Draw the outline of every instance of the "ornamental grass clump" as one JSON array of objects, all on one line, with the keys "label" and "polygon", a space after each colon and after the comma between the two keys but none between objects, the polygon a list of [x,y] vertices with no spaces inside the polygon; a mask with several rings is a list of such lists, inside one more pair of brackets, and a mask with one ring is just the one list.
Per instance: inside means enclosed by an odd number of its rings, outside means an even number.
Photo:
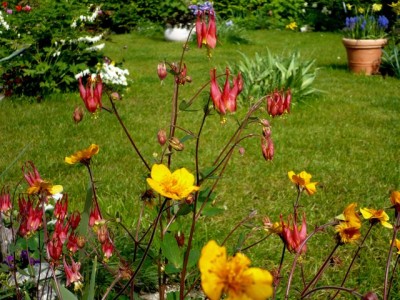
[{"label": "ornamental grass clump", "polygon": [[[400,222],[400,192],[393,192],[387,206],[391,203],[396,221],[382,208],[363,207],[358,213],[356,202],[343,206],[343,212],[330,212],[331,220],[322,225],[314,224],[313,212],[318,203],[306,201],[302,197],[314,197],[323,187],[323,177],[317,174],[315,181],[308,171],[288,171],[285,184],[294,188],[294,200],[285,204],[292,210],[287,213],[282,202],[278,216],[258,216],[256,210],[242,216],[237,224],[229,224],[230,218],[224,218],[224,226],[230,227],[226,236],[212,236],[215,227],[209,219],[225,212],[219,201],[224,195],[219,193],[219,186],[230,187],[231,181],[229,169],[235,156],[243,155],[245,147],[256,147],[259,158],[251,157],[247,159],[260,163],[269,163],[282,149],[274,144],[273,123],[282,116],[289,118],[290,107],[295,97],[288,86],[284,91],[278,86],[269,87],[275,94],[266,93],[253,101],[247,109],[237,106],[237,100],[245,85],[241,72],[231,72],[230,68],[210,68],[200,80],[191,78],[191,67],[185,60],[188,55],[197,55],[197,50],[188,51],[190,41],[186,41],[179,56],[160,62],[154,61],[154,77],[164,81],[160,88],[171,87],[172,97],[168,127],[159,129],[155,135],[142,128],[130,131],[119,109],[125,100],[114,88],[118,81],[111,84],[102,80],[101,69],[77,74],[76,93],[80,95],[89,117],[77,119],[96,130],[103,130],[97,124],[98,118],[115,118],[132,149],[132,155],[137,158],[137,175],[131,182],[141,182],[141,193],[135,196],[128,187],[120,194],[128,210],[111,216],[102,205],[107,199],[107,193],[98,178],[97,166],[102,163],[102,153],[110,144],[87,143],[87,148],[78,148],[72,153],[60,153],[60,162],[87,185],[86,200],[74,203],[78,210],[71,209],[73,198],[61,185],[55,185],[41,174],[33,162],[26,162],[22,168],[21,179],[15,188],[3,187],[0,194],[0,229],[6,238],[2,243],[2,255],[0,296],[5,299],[135,299],[150,286],[146,276],[152,272],[156,277],[154,287],[160,299],[206,298],[211,299],[300,299],[308,297],[318,297],[321,292],[333,299],[339,293],[352,295],[361,299],[378,294],[384,299],[395,293],[395,273],[400,243],[397,238]],[[376,251],[364,246],[373,229],[393,234],[388,239],[386,261],[381,290],[373,290],[368,286],[350,284],[348,278],[354,275],[355,264],[359,263],[360,252]],[[344,247],[351,255],[347,267],[326,283],[327,266],[335,261],[335,256]],[[279,254],[266,252],[264,263],[259,263],[247,251],[267,243],[276,244]],[[226,142],[213,141],[215,131],[207,131],[207,125],[212,122],[217,124],[227,137]],[[151,153],[146,152],[136,138],[137,134],[149,134],[145,142],[152,145]],[[208,62],[213,47],[198,46],[203,59]],[[328,236],[324,247],[312,238],[321,233]],[[130,214],[134,223],[124,224],[125,214]],[[319,254],[327,248],[332,248],[324,260]],[[184,100],[180,93],[184,90],[192,96]],[[25,280],[21,279],[24,274],[31,275]],[[188,114],[190,122],[183,122]],[[205,157],[205,150],[212,155]],[[238,241],[233,239],[239,233]]]},{"label": "ornamental grass clump", "polygon": [[345,11],[346,12],[353,15],[353,16],[346,17],[345,23],[345,27],[343,30],[345,38],[358,39],[377,39],[384,38],[387,34],[387,30],[389,27],[389,21],[387,17],[378,13],[382,10],[382,4],[375,3],[370,6],[358,6],[348,3],[344,5]]}]

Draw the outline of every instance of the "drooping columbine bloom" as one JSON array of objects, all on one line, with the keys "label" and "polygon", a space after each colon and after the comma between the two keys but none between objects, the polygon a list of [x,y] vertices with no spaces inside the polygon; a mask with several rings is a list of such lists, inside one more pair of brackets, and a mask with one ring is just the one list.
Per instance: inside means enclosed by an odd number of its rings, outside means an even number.
[{"label": "drooping columbine bloom", "polygon": [[102,245],[102,250],[104,254],[104,256],[106,260],[110,258],[112,255],[114,250],[114,246],[111,240],[109,239],[104,243]]},{"label": "drooping columbine bloom", "polygon": [[289,88],[286,92],[284,91],[277,91],[277,90],[267,96],[267,110],[270,116],[275,117],[275,116],[279,116],[285,113],[289,113],[290,112],[290,108],[292,96]]},{"label": "drooping columbine bloom", "polygon": [[308,195],[313,195],[316,191],[316,186],[319,182],[311,182],[311,178],[312,178],[311,174],[310,174],[305,171],[300,172],[302,173],[296,174],[292,171],[291,170],[288,174],[289,179],[298,186],[301,190],[305,190],[306,191]]},{"label": "drooping columbine bloom", "polygon": [[216,28],[216,19],[215,12],[210,2],[207,2],[202,5],[196,6],[191,6],[192,11],[197,15],[196,24],[195,24],[197,40],[198,47],[201,48],[203,44],[210,48],[215,49],[217,41]]},{"label": "drooping columbine bloom", "polygon": [[61,200],[57,201],[55,204],[54,211],[53,213],[56,218],[63,221],[68,212],[68,198],[67,194],[64,194]]},{"label": "drooping columbine bloom", "polygon": [[53,262],[57,264],[57,263],[60,258],[62,253],[62,249],[63,245],[61,241],[57,236],[53,234],[52,239],[47,242],[47,248],[46,246],[48,258],[52,260]]},{"label": "drooping columbine bloom", "polygon": [[0,194],[0,213],[5,213],[9,211],[12,207],[11,198],[10,194],[8,191],[4,186]]},{"label": "drooping columbine bloom", "polygon": [[75,287],[80,284],[80,283],[83,278],[79,271],[80,269],[80,263],[76,262],[75,263],[71,256],[71,266],[66,263],[65,256],[64,256],[63,260],[64,266],[64,270],[66,275],[67,283],[66,281],[66,286],[68,286],[72,283],[74,283]]},{"label": "drooping columbine bloom", "polygon": [[286,246],[290,252],[302,253],[306,253],[306,245],[300,247],[305,240],[307,236],[307,230],[305,214],[303,214],[302,225],[298,227],[293,217],[289,215],[287,223],[283,222],[282,216],[281,218],[282,238]]},{"label": "drooping columbine bloom", "polygon": [[94,113],[103,106],[101,101],[103,84],[100,75],[94,74],[90,74],[87,78],[86,86],[83,85],[82,81],[82,77],[78,77],[80,95],[86,107],[89,112]]},{"label": "drooping columbine bloom", "polygon": [[23,165],[22,170],[24,174],[24,178],[25,178],[29,185],[27,192],[29,194],[40,194],[44,193],[46,196],[58,194],[62,192],[63,188],[61,185],[53,185],[49,182],[42,179],[38,171],[32,162],[28,161]]},{"label": "drooping columbine bloom", "polygon": [[271,296],[273,292],[272,284],[273,278],[269,271],[258,268],[249,268],[251,261],[244,254],[238,253],[232,257],[227,257],[226,248],[218,245],[215,241],[211,240],[202,248],[201,255],[199,262],[199,267],[201,274],[201,285],[204,292],[210,300],[219,300],[223,295],[232,300],[248,299],[257,300],[264,300]]},{"label": "drooping columbine bloom", "polygon": [[96,155],[99,151],[99,146],[95,144],[91,144],[88,148],[78,151],[70,156],[66,157],[65,158],[65,162],[69,164],[72,164],[81,163],[85,165],[89,164],[92,157],[92,156]]},{"label": "drooping columbine bloom", "polygon": [[371,223],[375,223],[380,222],[382,226],[383,226],[387,228],[393,228],[392,224],[388,223],[389,217],[383,209],[378,210],[367,208],[360,208],[360,211],[364,219],[368,219]]},{"label": "drooping columbine bloom", "polygon": [[183,168],[176,170],[172,174],[168,167],[162,164],[153,164],[151,172],[151,178],[147,178],[147,182],[151,188],[161,195],[165,197],[170,198],[175,200],[179,200],[184,199],[189,196],[192,192],[196,191],[200,188],[194,185],[195,180],[193,174],[189,173],[187,169]]},{"label": "drooping columbine bloom", "polygon": [[157,67],[157,73],[160,80],[163,81],[166,77],[168,74],[165,63],[159,63]]},{"label": "drooping columbine bloom", "polygon": [[213,103],[215,107],[219,114],[224,115],[228,112],[232,113],[236,111],[236,99],[238,95],[239,95],[243,88],[243,81],[240,71],[238,74],[233,80],[233,87],[231,87],[229,82],[230,72],[228,68],[226,68],[226,77],[224,87],[222,91],[219,86],[216,79],[216,70],[215,68],[210,71],[211,82],[210,87],[210,92]]}]

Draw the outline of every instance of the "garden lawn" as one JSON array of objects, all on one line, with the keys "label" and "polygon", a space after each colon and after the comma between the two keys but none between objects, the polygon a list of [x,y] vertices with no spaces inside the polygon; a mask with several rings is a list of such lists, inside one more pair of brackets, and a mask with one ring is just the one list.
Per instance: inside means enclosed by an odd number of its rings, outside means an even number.
[{"label": "garden lawn", "polygon": [[[354,75],[347,71],[345,50],[339,34],[323,33],[299,33],[280,31],[256,31],[248,33],[249,44],[239,45],[224,43],[217,46],[209,60],[204,49],[197,49],[193,43],[186,55],[185,62],[193,82],[181,87],[182,96],[180,100],[189,99],[195,91],[209,80],[209,70],[215,66],[221,75],[227,64],[234,65],[241,57],[239,51],[249,56],[266,53],[268,48],[274,54],[287,56],[298,49],[305,61],[315,59],[318,73],[314,86],[321,93],[302,99],[294,98],[291,114],[271,120],[264,112],[264,117],[270,119],[275,149],[275,156],[273,162],[266,162],[262,156],[259,138],[246,140],[243,144],[245,151],[243,157],[236,151],[217,190],[215,205],[225,210],[223,214],[206,220],[198,229],[203,233],[195,238],[195,244],[203,245],[206,240],[214,238],[221,242],[230,229],[255,209],[258,215],[249,223],[260,227],[263,216],[268,216],[274,221],[279,221],[280,213],[285,217],[291,212],[297,191],[287,176],[288,171],[308,171],[318,183],[316,195],[311,196],[303,195],[300,202],[307,218],[309,231],[339,215],[348,204],[357,201],[358,207],[389,208],[389,192],[400,188],[400,81],[390,77]],[[88,180],[84,167],[66,165],[63,158],[96,142],[101,150],[93,160],[94,177],[98,185],[98,194],[102,208],[111,219],[119,213],[127,227],[133,227],[139,211],[141,194],[146,188],[146,169],[136,155],[114,117],[105,111],[94,117],[86,113],[81,123],[75,125],[71,116],[75,107],[82,104],[77,90],[75,94],[55,95],[40,103],[30,103],[22,99],[5,99],[0,102],[0,185],[9,185],[12,189],[22,179],[21,164],[32,159],[42,176],[56,184],[62,184],[72,206],[81,210],[83,206]],[[126,35],[110,36],[105,53],[129,70],[132,81],[121,102],[117,103],[119,112],[146,159],[153,164],[162,152],[155,136],[160,128],[168,129],[172,92],[172,76],[167,77],[161,85],[155,70],[161,60],[178,61],[182,44],[166,42],[158,37],[149,38],[133,32]],[[384,263],[392,231],[376,226],[360,255],[349,281],[349,286],[355,286],[365,293],[369,289],[382,289]],[[205,135],[201,140],[200,168],[210,166],[217,153],[236,126],[234,117],[229,117],[225,125],[220,124],[218,115],[214,113],[206,122]],[[279,238],[272,236],[246,253],[253,259],[255,265],[271,270],[277,268],[282,248]],[[314,271],[335,244],[334,229],[329,229],[310,241],[304,262]],[[179,112],[178,124],[197,133],[203,105],[207,98],[207,88],[188,112]],[[350,257],[356,246],[342,246],[337,253],[343,264],[330,266],[325,282],[339,284]],[[194,172],[193,155],[195,140],[185,141],[185,150],[174,155],[172,169],[185,167]],[[230,252],[233,248],[240,233],[250,231],[245,228],[238,230],[228,242]],[[261,127],[252,124],[247,131],[261,132]],[[235,117],[243,117],[244,101]],[[254,240],[266,234],[262,231],[257,231]],[[181,138],[186,134],[178,129],[177,136]],[[286,279],[290,264],[282,273]],[[392,221],[394,211],[387,209]],[[25,186],[17,188],[17,192],[24,190]],[[105,107],[110,104],[104,99]]]}]

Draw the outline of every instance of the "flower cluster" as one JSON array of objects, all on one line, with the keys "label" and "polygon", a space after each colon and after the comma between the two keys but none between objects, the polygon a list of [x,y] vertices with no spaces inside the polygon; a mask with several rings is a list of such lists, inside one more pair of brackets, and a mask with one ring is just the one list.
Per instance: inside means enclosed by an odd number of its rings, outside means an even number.
[{"label": "flower cluster", "polygon": [[2,1],[2,6],[4,10],[7,14],[13,14],[14,11],[18,13],[19,12],[30,12],[32,8],[28,5],[23,6],[18,4],[17,6],[16,4],[13,11],[13,8],[9,3],[4,1],[3,3]]},{"label": "flower cluster", "polygon": [[203,44],[210,48],[215,48],[217,40],[216,33],[216,19],[215,12],[213,8],[212,3],[207,1],[203,4],[197,5],[192,5],[188,7],[197,17],[196,23],[195,25],[197,40],[198,47],[201,48]]},{"label": "flower cluster", "polygon": [[355,16],[350,17],[346,17],[346,19],[344,31],[345,37],[355,39],[375,39],[384,38],[387,30],[389,26],[389,21],[384,15],[380,15],[376,16],[373,14],[380,12],[382,8],[382,4],[374,4],[371,6],[366,8],[362,7],[358,7],[350,4],[345,4],[345,10],[350,12],[354,11]]}]

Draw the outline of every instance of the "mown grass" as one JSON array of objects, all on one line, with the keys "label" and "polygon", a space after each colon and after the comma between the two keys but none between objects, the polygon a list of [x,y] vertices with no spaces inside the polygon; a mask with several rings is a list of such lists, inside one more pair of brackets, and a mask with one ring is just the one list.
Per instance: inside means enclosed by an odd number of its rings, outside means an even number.
[{"label": "mown grass", "polygon": [[[390,206],[388,198],[390,191],[399,189],[400,178],[399,105],[400,85],[398,80],[389,77],[353,75],[347,71],[345,52],[340,35],[328,33],[299,33],[276,31],[255,31],[248,34],[249,44],[237,45],[225,43],[215,48],[212,59],[207,59],[205,49],[198,50],[193,45],[187,53],[185,61],[194,82],[181,87],[182,99],[187,99],[208,80],[209,70],[215,66],[222,72],[227,64],[232,65],[240,59],[239,51],[251,56],[256,52],[262,54],[269,49],[272,53],[285,55],[297,50],[305,60],[315,59],[319,71],[314,87],[323,92],[304,99],[294,99],[291,115],[271,121],[276,154],[273,162],[269,163],[262,158],[259,139],[245,141],[242,146],[246,149],[244,156],[235,154],[217,191],[216,205],[226,209],[222,216],[205,219],[204,226],[199,226],[202,233],[194,242],[200,245],[210,238],[221,240],[235,224],[256,209],[258,213],[252,224],[260,225],[262,216],[268,216],[275,221],[291,212],[296,193],[294,186],[288,181],[287,172],[307,170],[319,182],[318,191],[314,196],[301,198],[301,204],[307,216],[309,231],[315,226],[328,222],[341,213],[349,203],[356,202],[362,207],[386,208]],[[64,157],[93,143],[100,145],[100,151],[92,163],[102,208],[112,217],[119,211],[125,224],[133,228],[140,206],[140,195],[145,189],[146,169],[136,156],[115,119],[104,110],[96,119],[85,114],[84,121],[76,125],[72,122],[72,111],[81,101],[77,92],[73,94],[57,95],[41,103],[31,103],[17,99],[6,99],[0,102],[0,139],[2,147],[0,158],[0,184],[13,186],[21,180],[20,167],[25,160],[32,160],[44,178],[63,185],[73,207],[82,209],[88,179],[84,168],[67,166],[63,161]],[[159,128],[168,128],[172,93],[172,80],[169,76],[161,86],[156,74],[157,63],[163,60],[178,61],[182,44],[164,42],[161,37],[149,38],[133,33],[127,35],[111,36],[108,42],[106,54],[130,70],[132,82],[118,106],[121,115],[147,160],[152,161],[155,154],[162,153],[155,137]],[[375,228],[360,257],[350,280],[361,292],[382,287],[386,250],[392,233],[382,228]],[[201,141],[200,168],[208,167],[236,125],[233,117],[223,127],[215,113],[206,123],[204,137]],[[248,253],[256,265],[272,270],[278,266],[282,245],[277,237],[271,237]],[[333,229],[310,241],[304,263],[309,265],[308,270],[315,270],[321,262],[321,257],[328,254],[335,244]],[[356,246],[343,246],[337,254],[344,263],[328,269],[327,283],[339,283]],[[185,128],[197,132],[201,116],[201,108],[207,96],[205,91],[193,108],[198,111],[179,113],[179,122]],[[173,169],[183,166],[193,171],[194,139],[185,143],[185,152],[174,154]],[[237,233],[228,244],[233,250]],[[259,132],[260,128],[254,125],[248,130]],[[178,138],[185,134],[178,130]],[[243,116],[242,110],[234,116]],[[261,237],[264,233],[259,231],[256,236]],[[287,277],[288,267],[282,274]],[[393,220],[393,211],[388,212]]]}]

